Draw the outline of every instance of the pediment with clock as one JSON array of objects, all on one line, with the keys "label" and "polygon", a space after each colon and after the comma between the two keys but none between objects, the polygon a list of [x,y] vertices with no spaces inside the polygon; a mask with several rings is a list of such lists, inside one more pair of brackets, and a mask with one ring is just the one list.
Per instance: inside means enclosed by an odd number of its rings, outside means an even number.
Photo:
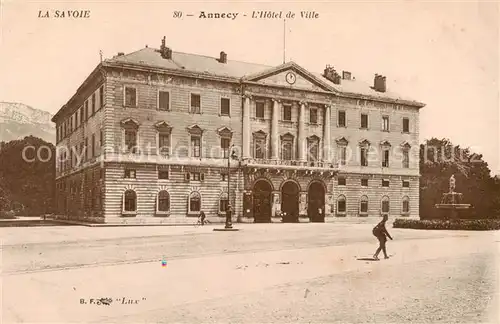
[{"label": "pediment with clock", "polygon": [[260,83],[264,85],[270,85],[283,86],[306,90],[332,91],[332,90],[328,84],[324,82],[321,78],[299,66],[295,62],[291,62],[266,70],[257,74],[246,76],[243,81],[246,81]]}]

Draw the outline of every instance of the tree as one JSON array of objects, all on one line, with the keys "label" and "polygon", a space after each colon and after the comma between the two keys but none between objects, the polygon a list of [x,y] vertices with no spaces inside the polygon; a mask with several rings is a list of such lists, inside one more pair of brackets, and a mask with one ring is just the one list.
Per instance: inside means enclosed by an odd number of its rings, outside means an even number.
[{"label": "tree", "polygon": [[55,149],[54,145],[32,136],[28,136],[21,140],[11,141],[2,145],[0,152],[0,186],[4,193],[4,197],[8,197],[11,206],[24,206],[24,211],[26,215],[38,215],[46,212],[45,207],[52,208],[55,179]]},{"label": "tree", "polygon": [[463,203],[469,203],[473,205],[471,216],[475,218],[491,218],[500,216],[500,182],[490,176],[490,171],[486,162],[482,160],[482,155],[471,152],[468,148],[453,145],[448,139],[440,139],[432,138],[420,146],[420,212],[421,218],[426,218],[437,213],[434,205],[441,202],[442,194],[448,191],[449,178],[454,173],[456,181],[456,191],[463,194]]}]

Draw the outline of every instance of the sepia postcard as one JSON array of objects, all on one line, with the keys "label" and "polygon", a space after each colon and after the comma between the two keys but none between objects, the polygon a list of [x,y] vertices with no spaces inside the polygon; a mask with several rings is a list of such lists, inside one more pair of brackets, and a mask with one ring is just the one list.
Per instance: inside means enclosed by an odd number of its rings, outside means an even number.
[{"label": "sepia postcard", "polygon": [[0,323],[500,323],[500,284],[500,109],[499,100],[500,4],[496,1],[132,1],[38,1],[0,0]]}]

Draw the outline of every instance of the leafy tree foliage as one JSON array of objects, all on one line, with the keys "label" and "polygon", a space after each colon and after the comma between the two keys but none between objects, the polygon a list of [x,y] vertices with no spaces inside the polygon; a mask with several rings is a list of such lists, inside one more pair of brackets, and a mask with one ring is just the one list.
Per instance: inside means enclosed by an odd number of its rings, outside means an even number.
[{"label": "leafy tree foliage", "polygon": [[14,140],[0,145],[0,209],[6,210],[10,209],[14,209],[25,215],[38,215],[52,211],[55,179],[55,149],[54,145],[43,140],[32,136],[28,136],[21,140]]},{"label": "leafy tree foliage", "polygon": [[449,179],[453,173],[457,182],[455,191],[463,194],[462,203],[472,204],[473,208],[468,215],[474,218],[494,218],[500,216],[500,181],[490,176],[490,171],[486,162],[482,160],[482,155],[471,152],[468,148],[462,148],[458,145],[454,145],[447,139],[440,139],[432,138],[420,146],[420,218],[429,218],[436,214],[435,204],[441,202],[442,194],[449,191]]}]

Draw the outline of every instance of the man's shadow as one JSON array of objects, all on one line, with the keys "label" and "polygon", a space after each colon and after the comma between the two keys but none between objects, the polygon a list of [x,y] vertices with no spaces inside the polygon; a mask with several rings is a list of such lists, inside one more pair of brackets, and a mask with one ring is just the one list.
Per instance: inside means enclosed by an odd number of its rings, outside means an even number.
[{"label": "man's shadow", "polygon": [[379,261],[379,259],[371,258],[357,258],[358,261]]}]

